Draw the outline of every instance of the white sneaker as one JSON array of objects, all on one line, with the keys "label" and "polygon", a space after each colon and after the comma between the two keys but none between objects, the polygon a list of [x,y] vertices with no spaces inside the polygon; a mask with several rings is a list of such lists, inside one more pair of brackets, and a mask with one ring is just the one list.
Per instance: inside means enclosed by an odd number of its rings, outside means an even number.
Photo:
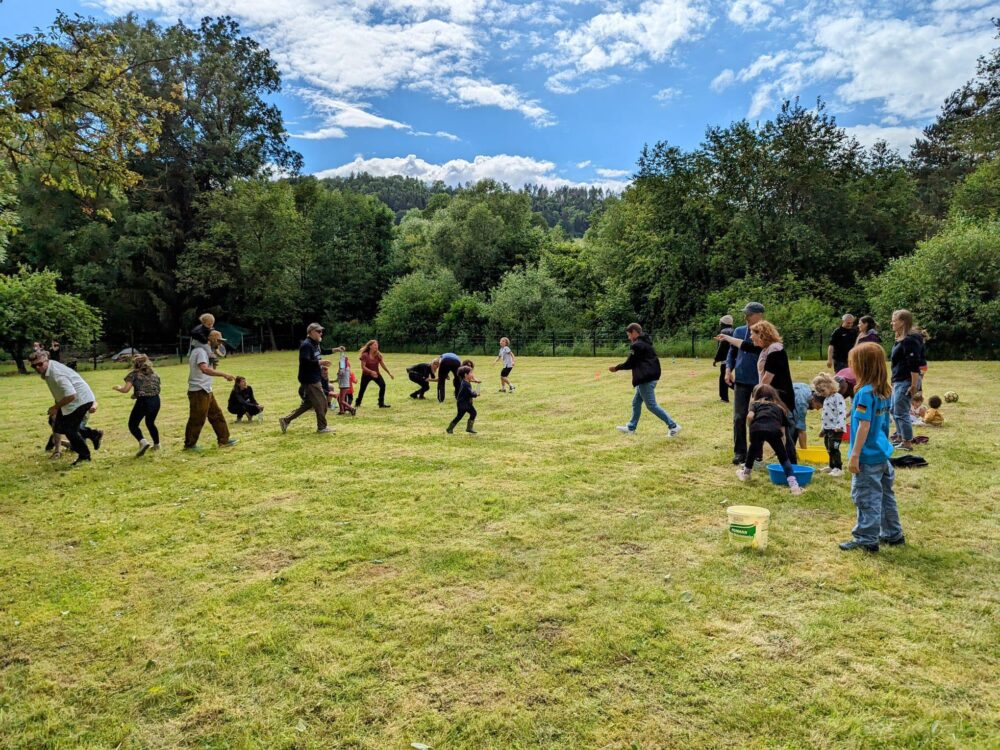
[{"label": "white sneaker", "polygon": [[797,496],[802,494],[803,490],[798,483],[797,479],[794,477],[789,477],[787,481],[792,495]]},{"label": "white sneaker", "polygon": [[331,434],[335,432],[336,431],[328,427],[322,429],[318,429],[317,432],[319,434]]},{"label": "white sneaker", "polygon": [[669,429],[668,433],[668,437],[673,438],[677,436],[681,431],[682,427],[678,424],[674,427]]},{"label": "white sneaker", "polygon": [[829,473],[832,471],[830,467],[829,466],[825,466],[820,469],[821,474],[822,473]]},{"label": "white sneaker", "polygon": [[736,475],[739,480],[744,482],[749,480],[750,476],[750,472],[743,468],[741,468],[736,471]]},{"label": "white sneaker", "polygon": [[136,457],[140,457],[144,455],[147,450],[151,447],[151,444],[144,438],[140,440],[139,448],[136,454]]},{"label": "white sneaker", "polygon": [[842,469],[833,469],[829,471],[829,475],[832,477],[840,477],[844,474],[843,473]]},{"label": "white sneaker", "polygon": [[623,433],[628,434],[634,434],[634,430],[629,428],[626,424],[622,426],[616,426],[616,430]]},{"label": "white sneaker", "polygon": [[152,446],[152,450],[157,451],[158,451],[161,449],[161,445],[158,443],[157,443]]}]

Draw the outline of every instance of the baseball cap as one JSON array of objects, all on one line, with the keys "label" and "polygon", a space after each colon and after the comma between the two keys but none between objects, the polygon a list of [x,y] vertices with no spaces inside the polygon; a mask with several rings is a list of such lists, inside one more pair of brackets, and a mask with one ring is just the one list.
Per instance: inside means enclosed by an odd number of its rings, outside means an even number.
[{"label": "baseball cap", "polygon": [[761,314],[765,312],[765,309],[762,303],[756,302],[748,302],[743,309],[744,314]]},{"label": "baseball cap", "polygon": [[309,324],[307,328],[307,334],[317,330],[323,332],[324,329],[322,325],[314,322]]}]

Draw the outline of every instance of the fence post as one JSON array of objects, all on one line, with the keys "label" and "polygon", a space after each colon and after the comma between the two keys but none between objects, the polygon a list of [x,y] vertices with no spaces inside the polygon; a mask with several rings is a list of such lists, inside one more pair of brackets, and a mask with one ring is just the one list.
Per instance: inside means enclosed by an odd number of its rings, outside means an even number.
[{"label": "fence post", "polygon": [[556,335],[554,331],[551,333],[552,345],[552,356],[555,357],[556,355]]},{"label": "fence post", "polygon": [[821,361],[825,359],[823,350],[824,334],[822,327],[820,327],[819,330],[818,342],[819,346],[819,357]]},{"label": "fence post", "polygon": [[692,358],[696,358],[696,330],[692,328],[691,333],[691,354]]},{"label": "fence post", "polygon": [[592,330],[592,356],[596,357],[596,351],[597,335],[596,328]]},{"label": "fence post", "polygon": [[95,331],[92,335],[92,347],[93,365],[93,369],[95,372],[98,368],[98,360],[97,339],[97,335]]}]

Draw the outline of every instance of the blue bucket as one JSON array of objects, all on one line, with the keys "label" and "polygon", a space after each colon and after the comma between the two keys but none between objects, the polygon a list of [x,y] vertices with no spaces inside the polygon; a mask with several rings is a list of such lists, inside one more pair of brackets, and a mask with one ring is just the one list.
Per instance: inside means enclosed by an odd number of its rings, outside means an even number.
[{"label": "blue bucket", "polygon": [[[792,466],[794,475],[801,487],[808,485],[812,480],[815,469],[811,467],[793,464]],[[767,466],[770,478],[773,484],[781,486],[787,486],[787,481],[784,470],[780,464],[769,464]]]}]

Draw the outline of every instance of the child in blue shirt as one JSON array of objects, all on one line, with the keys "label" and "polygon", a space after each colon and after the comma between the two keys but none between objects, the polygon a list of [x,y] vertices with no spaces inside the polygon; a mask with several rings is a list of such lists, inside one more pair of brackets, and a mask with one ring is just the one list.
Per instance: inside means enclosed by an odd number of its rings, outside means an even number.
[{"label": "child in blue shirt", "polygon": [[851,493],[857,512],[857,521],[852,533],[852,539],[840,544],[840,548],[846,551],[860,548],[869,552],[878,552],[880,543],[899,545],[905,543],[894,492],[894,470],[890,460],[893,450],[889,437],[889,423],[891,416],[891,394],[884,350],[876,343],[863,343],[849,352],[849,365],[857,377],[857,387],[852,400],[850,453],[848,467],[852,477]]}]

